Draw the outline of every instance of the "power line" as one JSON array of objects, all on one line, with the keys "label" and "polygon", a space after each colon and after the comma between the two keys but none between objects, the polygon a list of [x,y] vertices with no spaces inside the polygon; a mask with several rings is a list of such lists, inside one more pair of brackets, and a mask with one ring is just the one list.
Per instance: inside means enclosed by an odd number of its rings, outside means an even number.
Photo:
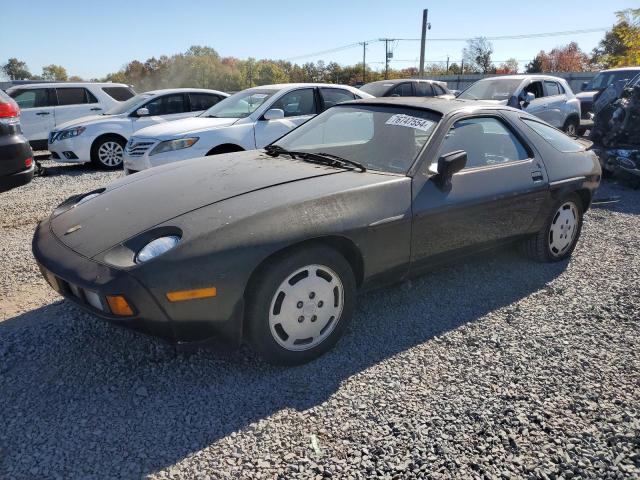
[{"label": "power line", "polygon": [[[489,41],[513,40],[551,37],[601,32],[609,30],[607,28],[593,28],[589,29],[571,30],[566,31],[538,33],[484,37]],[[356,47],[362,46],[362,43],[387,42],[392,39],[371,39],[364,42],[357,42],[321,51],[290,57],[284,60],[290,61],[312,57],[315,57],[331,53],[334,53]],[[459,42],[471,40],[476,37],[460,38],[435,38],[429,37],[430,42]],[[420,38],[394,38],[393,41],[420,41]]]}]

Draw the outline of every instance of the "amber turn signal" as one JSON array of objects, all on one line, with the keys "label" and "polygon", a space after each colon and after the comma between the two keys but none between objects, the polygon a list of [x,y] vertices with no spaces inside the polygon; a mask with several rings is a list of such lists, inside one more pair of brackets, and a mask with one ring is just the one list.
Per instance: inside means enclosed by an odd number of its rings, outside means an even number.
[{"label": "amber turn signal", "polygon": [[217,291],[215,287],[211,287],[207,288],[203,288],[199,289],[168,292],[165,297],[171,302],[175,302],[188,300],[205,298],[214,297],[217,295]]},{"label": "amber turn signal", "polygon": [[109,307],[112,313],[116,315],[123,316],[133,316],[133,310],[124,297],[120,295],[107,295],[106,298]]}]

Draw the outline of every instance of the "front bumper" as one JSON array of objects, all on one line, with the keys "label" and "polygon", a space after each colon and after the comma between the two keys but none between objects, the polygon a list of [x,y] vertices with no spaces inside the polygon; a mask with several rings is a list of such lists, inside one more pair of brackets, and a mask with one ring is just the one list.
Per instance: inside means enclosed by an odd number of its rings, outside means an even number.
[{"label": "front bumper", "polygon": [[91,161],[91,146],[93,139],[92,137],[85,137],[82,134],[76,137],[48,143],[48,149],[52,154],[52,159],[65,163],[85,163]]},{"label": "front bumper", "polygon": [[[149,154],[160,141],[154,139],[153,142],[141,155],[139,151],[134,155],[131,154],[128,147],[125,151],[123,159],[125,174],[131,174],[154,167],[188,159],[197,158],[205,156],[208,150],[201,149],[197,143],[191,147],[157,154],[150,156]],[[152,140],[147,141],[152,142]]]},{"label": "front bumper", "polygon": [[[51,231],[49,218],[39,224],[34,235],[32,246],[34,256],[45,279],[59,294],[94,314],[113,323],[177,343],[205,341],[213,337],[222,337],[237,344],[241,341],[243,309],[244,305],[241,299],[231,308],[221,308],[216,312],[215,307],[203,300],[189,301],[171,304],[155,287],[148,288],[128,270],[111,267],[80,255],[62,243]],[[125,317],[112,314],[106,301],[106,295],[123,295],[132,308],[133,315]],[[97,307],[96,297],[100,302]]]}]

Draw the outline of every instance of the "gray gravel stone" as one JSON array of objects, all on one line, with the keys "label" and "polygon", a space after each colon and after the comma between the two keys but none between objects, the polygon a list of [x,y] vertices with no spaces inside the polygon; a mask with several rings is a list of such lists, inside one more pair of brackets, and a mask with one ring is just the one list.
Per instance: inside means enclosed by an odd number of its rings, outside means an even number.
[{"label": "gray gravel stone", "polygon": [[46,162],[52,174],[19,189],[0,194],[0,266],[0,449],[0,478],[152,478],[156,479],[247,478],[493,478],[497,479],[526,478],[640,478],[640,330],[639,326],[640,288],[640,193],[612,183],[604,184],[598,196],[620,195],[621,202],[588,212],[582,240],[570,262],[541,265],[526,261],[510,249],[439,269],[409,283],[361,296],[354,324],[334,350],[310,365],[285,369],[264,365],[248,350],[200,350],[178,354],[161,342],[108,324],[59,299],[40,278],[29,249],[35,223],[68,196],[97,188],[122,172],[97,172],[81,166],[61,166]]}]

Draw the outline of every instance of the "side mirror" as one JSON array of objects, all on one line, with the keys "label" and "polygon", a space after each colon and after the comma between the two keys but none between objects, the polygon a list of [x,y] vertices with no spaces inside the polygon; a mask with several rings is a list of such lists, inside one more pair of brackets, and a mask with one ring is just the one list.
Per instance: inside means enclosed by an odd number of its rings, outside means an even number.
[{"label": "side mirror", "polygon": [[280,109],[269,109],[264,113],[263,118],[266,120],[272,120],[285,118],[285,115],[284,110]]},{"label": "side mirror", "polygon": [[525,108],[532,102],[536,99],[535,94],[534,94],[530,92],[526,92],[522,101],[523,105],[523,108]]},{"label": "side mirror", "polygon": [[140,117],[145,116],[149,116],[149,114],[150,114],[148,109],[143,107],[144,108],[139,108],[136,112],[136,114]]},{"label": "side mirror", "polygon": [[581,83],[581,89],[582,91],[586,90],[587,87],[589,82],[585,81]]},{"label": "side mirror", "polygon": [[431,172],[436,174],[435,179],[439,187],[443,190],[449,190],[451,187],[451,180],[453,175],[463,169],[467,163],[467,153],[463,150],[457,150],[439,157],[437,164],[436,171],[430,170]]}]

